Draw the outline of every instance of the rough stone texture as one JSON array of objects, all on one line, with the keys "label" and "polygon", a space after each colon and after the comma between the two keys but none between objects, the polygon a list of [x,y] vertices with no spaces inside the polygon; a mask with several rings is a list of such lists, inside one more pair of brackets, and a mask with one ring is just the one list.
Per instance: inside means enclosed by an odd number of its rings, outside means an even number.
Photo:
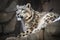
[{"label": "rough stone texture", "polygon": [[5,40],[16,40],[16,37],[9,37]]},{"label": "rough stone texture", "polygon": [[49,7],[49,9],[53,8],[53,12],[55,12],[60,13],[60,0],[50,0]]},{"label": "rough stone texture", "polygon": [[60,40],[60,21],[58,21],[52,24],[50,24],[46,27],[45,32],[45,40]]}]

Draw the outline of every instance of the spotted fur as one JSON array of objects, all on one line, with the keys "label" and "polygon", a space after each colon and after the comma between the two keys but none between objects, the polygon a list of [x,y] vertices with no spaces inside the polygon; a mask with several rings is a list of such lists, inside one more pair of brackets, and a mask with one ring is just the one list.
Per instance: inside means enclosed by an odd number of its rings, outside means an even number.
[{"label": "spotted fur", "polygon": [[58,16],[58,15],[52,12],[44,12],[40,13],[36,11],[34,11],[29,3],[26,5],[22,6],[18,6],[17,9],[18,9],[17,12],[17,16],[22,17],[23,17],[25,25],[26,31],[25,31],[22,33],[20,33],[20,37],[27,37],[29,34],[38,32],[39,31],[43,28],[46,27],[47,24],[52,23],[53,23],[53,22]]}]

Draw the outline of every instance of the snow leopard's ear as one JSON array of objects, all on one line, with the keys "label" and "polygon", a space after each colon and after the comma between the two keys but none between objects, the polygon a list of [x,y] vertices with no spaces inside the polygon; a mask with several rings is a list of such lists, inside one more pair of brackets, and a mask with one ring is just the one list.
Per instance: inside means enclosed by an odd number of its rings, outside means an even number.
[{"label": "snow leopard's ear", "polygon": [[29,2],[28,4],[27,2],[26,7],[31,8],[31,4]]},{"label": "snow leopard's ear", "polygon": [[18,10],[20,6],[18,5],[16,7]]}]

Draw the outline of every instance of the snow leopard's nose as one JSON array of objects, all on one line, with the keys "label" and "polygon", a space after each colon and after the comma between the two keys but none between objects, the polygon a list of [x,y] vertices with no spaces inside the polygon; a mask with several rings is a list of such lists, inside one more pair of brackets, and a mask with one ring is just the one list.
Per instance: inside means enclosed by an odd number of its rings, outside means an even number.
[{"label": "snow leopard's nose", "polygon": [[22,18],[23,18],[23,16],[19,16]]}]

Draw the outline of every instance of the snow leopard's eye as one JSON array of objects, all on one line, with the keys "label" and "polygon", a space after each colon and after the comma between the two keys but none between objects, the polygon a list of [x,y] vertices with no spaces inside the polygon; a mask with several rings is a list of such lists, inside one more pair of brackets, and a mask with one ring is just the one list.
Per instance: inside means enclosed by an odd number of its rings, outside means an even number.
[{"label": "snow leopard's eye", "polygon": [[24,10],[23,8],[22,10]]}]

